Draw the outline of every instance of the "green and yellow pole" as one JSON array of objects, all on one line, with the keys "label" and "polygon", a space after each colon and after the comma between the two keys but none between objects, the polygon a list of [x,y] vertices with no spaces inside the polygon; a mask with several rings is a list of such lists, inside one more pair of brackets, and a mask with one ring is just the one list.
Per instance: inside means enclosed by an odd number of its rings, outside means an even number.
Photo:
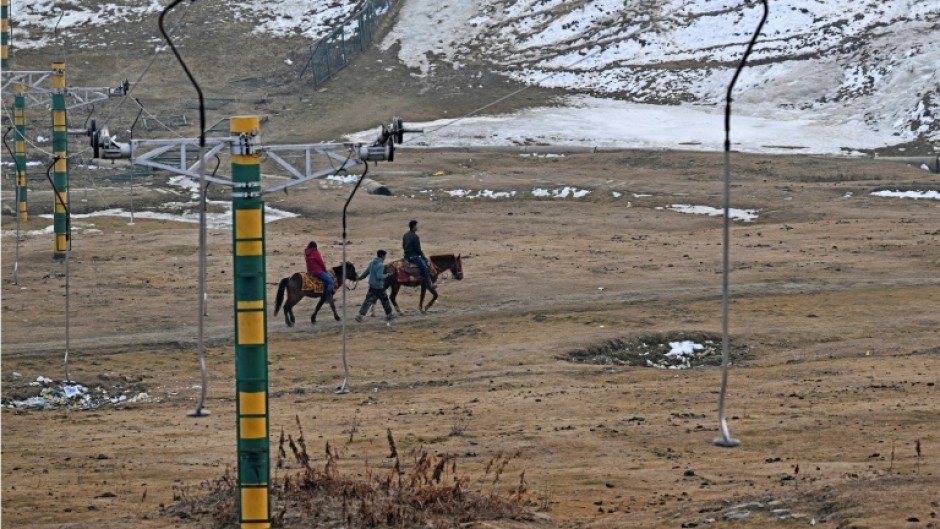
[{"label": "green and yellow pole", "polygon": [[55,190],[58,194],[54,204],[54,260],[65,260],[69,242],[68,224],[66,212],[69,202],[68,195],[69,183],[67,159],[68,134],[67,129],[66,106],[65,98],[66,90],[65,62],[54,62],[51,79],[53,92],[52,97],[53,128],[52,141],[53,154],[58,158],[54,168],[54,178]]},{"label": "green and yellow pole", "polygon": [[26,137],[25,106],[25,85],[17,83],[15,89],[14,114],[14,123],[15,127],[14,134],[15,155],[17,168],[17,212],[20,222],[28,221],[27,204]]},{"label": "green and yellow pole", "polygon": [[241,529],[270,529],[269,476],[270,472],[268,390],[267,336],[265,274],[264,205],[260,195],[260,155],[253,146],[259,126],[259,117],[232,117],[230,124],[231,134],[243,138],[232,155],[234,272],[236,403],[238,442],[239,505]]},{"label": "green and yellow pole", "polygon": [[9,18],[9,0],[0,0],[0,19],[2,19],[2,35],[0,35],[0,59],[3,59],[0,61],[3,71],[8,69],[10,33]]}]

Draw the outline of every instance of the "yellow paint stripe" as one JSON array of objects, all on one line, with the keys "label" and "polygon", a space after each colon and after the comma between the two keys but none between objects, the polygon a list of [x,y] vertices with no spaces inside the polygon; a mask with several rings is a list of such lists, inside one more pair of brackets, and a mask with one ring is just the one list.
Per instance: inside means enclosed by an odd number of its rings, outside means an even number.
[{"label": "yellow paint stripe", "polygon": [[253,310],[251,309],[260,310],[264,309],[264,300],[254,300],[252,301],[239,301],[237,305],[237,310]]},{"label": "yellow paint stripe", "polygon": [[236,240],[245,239],[260,239],[262,236],[262,210],[259,208],[251,209],[237,209],[235,213],[236,230],[235,237]]},{"label": "yellow paint stripe", "polygon": [[[64,153],[54,153],[60,158],[56,161],[54,170],[55,172],[62,173],[67,171],[67,160]],[[64,200],[66,196],[64,192],[60,194]]]},{"label": "yellow paint stripe", "polygon": [[235,252],[236,256],[257,256],[263,254],[263,245],[261,241],[253,241],[249,242],[236,242]]},{"label": "yellow paint stripe", "polygon": [[264,312],[237,312],[238,332],[238,345],[263,345],[265,342]]},{"label": "yellow paint stripe", "polygon": [[240,430],[240,439],[262,439],[266,437],[266,419],[263,417],[253,417],[249,418],[239,418]]},{"label": "yellow paint stripe", "polygon": [[65,111],[61,110],[57,110],[53,112],[53,123],[55,127],[65,127],[67,123],[66,122],[66,115]]},{"label": "yellow paint stripe", "polygon": [[232,163],[236,165],[256,166],[260,164],[260,153],[256,154],[248,155],[232,155]]},{"label": "yellow paint stripe", "polygon": [[241,529],[271,529],[271,523],[257,523],[252,522],[252,523],[241,523]]},{"label": "yellow paint stripe", "polygon": [[241,415],[260,415],[266,413],[266,396],[264,392],[239,392],[239,410]]},{"label": "yellow paint stripe", "polygon": [[66,234],[57,234],[55,238],[55,250],[59,252],[66,252]]},{"label": "yellow paint stripe", "polygon": [[230,131],[234,133],[248,133],[259,128],[259,118],[256,116],[235,116],[230,119]]},{"label": "yellow paint stripe", "polygon": [[248,520],[266,520],[268,517],[268,492],[267,488],[246,487],[241,489],[241,518]]}]

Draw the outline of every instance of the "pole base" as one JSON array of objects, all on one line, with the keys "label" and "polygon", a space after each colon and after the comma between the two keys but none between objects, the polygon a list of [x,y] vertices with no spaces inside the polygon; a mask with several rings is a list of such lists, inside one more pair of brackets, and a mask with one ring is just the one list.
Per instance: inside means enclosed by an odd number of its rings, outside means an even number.
[{"label": "pole base", "polygon": [[337,394],[348,394],[350,391],[348,387],[344,385],[336,389],[334,393]]},{"label": "pole base", "polygon": [[736,447],[740,445],[740,440],[735,438],[727,437],[717,437],[712,441],[716,446],[723,447],[731,448]]},{"label": "pole base", "polygon": [[211,415],[210,411],[206,409],[198,409],[187,412],[186,416],[195,418],[204,417]]}]

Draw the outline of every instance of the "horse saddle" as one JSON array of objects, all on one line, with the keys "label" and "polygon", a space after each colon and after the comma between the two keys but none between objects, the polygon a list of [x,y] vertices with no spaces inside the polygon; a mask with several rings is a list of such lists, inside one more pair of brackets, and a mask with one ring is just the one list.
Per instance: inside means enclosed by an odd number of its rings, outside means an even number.
[{"label": "horse saddle", "polygon": [[406,260],[402,259],[391,262],[390,265],[395,271],[397,275],[397,282],[402,283],[406,283],[412,281],[417,281],[421,279],[420,269],[414,264]]},{"label": "horse saddle", "polygon": [[[302,271],[301,275],[303,280],[302,287],[302,292],[311,292],[315,294],[323,294],[325,287],[325,283],[316,276]],[[334,292],[338,289],[339,283],[333,270],[329,270],[328,272],[334,281]]]}]

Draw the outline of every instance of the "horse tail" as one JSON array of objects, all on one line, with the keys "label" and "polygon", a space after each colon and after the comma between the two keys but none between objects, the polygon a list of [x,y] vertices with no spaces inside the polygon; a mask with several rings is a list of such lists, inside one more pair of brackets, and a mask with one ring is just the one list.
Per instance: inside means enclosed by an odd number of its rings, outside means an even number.
[{"label": "horse tail", "polygon": [[289,280],[289,278],[284,278],[280,281],[277,293],[275,302],[274,315],[277,315],[282,305],[284,298],[284,294],[286,290]]}]

